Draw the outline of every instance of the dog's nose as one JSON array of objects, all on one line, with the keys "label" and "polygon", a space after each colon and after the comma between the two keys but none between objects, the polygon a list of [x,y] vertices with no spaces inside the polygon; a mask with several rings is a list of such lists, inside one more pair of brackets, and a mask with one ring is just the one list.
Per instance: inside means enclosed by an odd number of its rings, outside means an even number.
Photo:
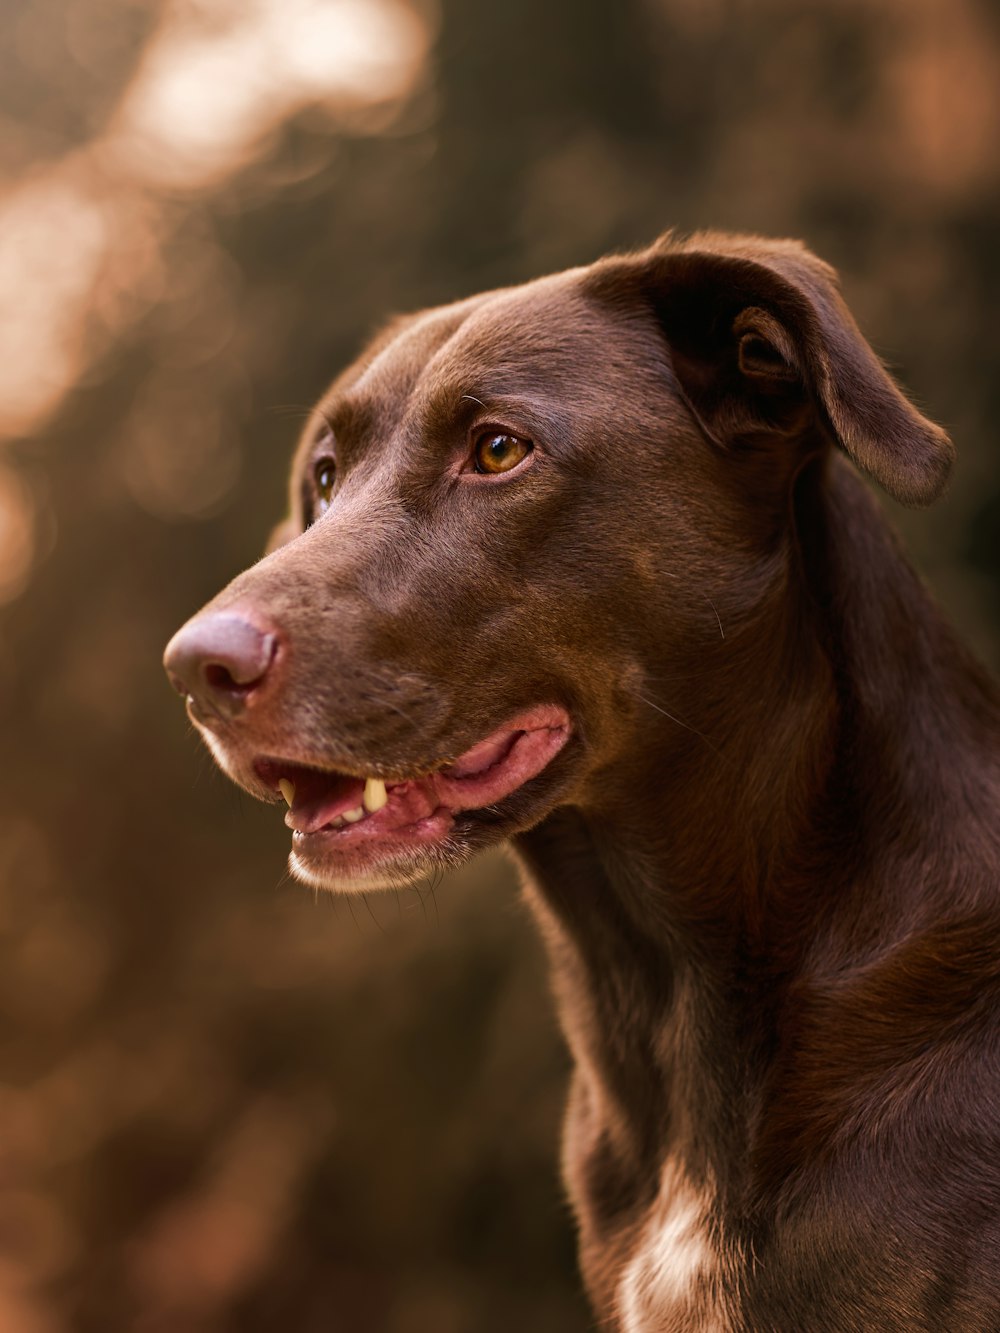
[{"label": "dog's nose", "polygon": [[209,712],[228,717],[234,716],[242,710],[250,694],[261,686],[272,664],[277,648],[276,633],[262,630],[241,616],[231,613],[215,612],[199,616],[187,623],[170,641],[164,655],[164,666],[174,688]]}]

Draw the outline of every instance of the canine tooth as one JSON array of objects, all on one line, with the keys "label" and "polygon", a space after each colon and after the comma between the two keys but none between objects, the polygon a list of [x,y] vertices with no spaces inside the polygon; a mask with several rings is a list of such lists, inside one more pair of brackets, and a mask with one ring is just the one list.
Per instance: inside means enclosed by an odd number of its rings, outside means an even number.
[{"label": "canine tooth", "polygon": [[362,819],[365,812],[363,807],[360,806],[352,810],[344,811],[342,816],[345,821],[349,823],[353,823]]},{"label": "canine tooth", "polygon": [[295,795],[295,787],[293,782],[285,778],[278,780],[278,787],[287,805],[291,807],[293,803]]},{"label": "canine tooth", "polygon": [[387,804],[388,798],[385,783],[379,779],[367,778],[363,796],[363,803],[365,810],[371,813],[376,812]]}]

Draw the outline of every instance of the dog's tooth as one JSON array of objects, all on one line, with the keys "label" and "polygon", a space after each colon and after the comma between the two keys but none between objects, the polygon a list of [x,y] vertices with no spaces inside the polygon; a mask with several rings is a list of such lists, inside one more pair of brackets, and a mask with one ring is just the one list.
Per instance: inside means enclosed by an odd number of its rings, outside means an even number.
[{"label": "dog's tooth", "polygon": [[363,796],[363,808],[371,814],[383,808],[387,803],[388,799],[385,782],[374,778],[367,778]]},{"label": "dog's tooth", "polygon": [[338,815],[333,818],[331,825],[336,828],[344,827],[345,820],[342,816]]},{"label": "dog's tooth", "polygon": [[295,787],[293,782],[285,778],[278,780],[278,787],[287,805],[291,807],[294,801],[295,793]]},{"label": "dog's tooth", "polygon": [[365,812],[363,806],[343,812],[342,818],[349,823],[357,822],[363,818]]}]

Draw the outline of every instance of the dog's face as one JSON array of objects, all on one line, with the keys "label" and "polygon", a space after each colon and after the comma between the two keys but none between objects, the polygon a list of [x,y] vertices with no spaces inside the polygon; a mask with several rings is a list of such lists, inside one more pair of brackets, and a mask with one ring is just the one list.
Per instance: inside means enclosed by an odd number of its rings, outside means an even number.
[{"label": "dog's face", "polygon": [[[691,484],[699,462],[710,473],[711,459],[672,393],[661,341],[652,325],[623,338],[619,320],[585,296],[577,274],[478,299],[407,320],[340,377],[324,397],[301,441],[292,474],[292,515],[274,536],[277,549],[231,584],[203,614],[236,616],[275,640],[261,683],[233,701],[181,679],[191,716],[227,773],[256,796],[275,799],[281,782],[292,783],[293,870],[311,883],[362,887],[408,879],[434,861],[452,861],[538,821],[558,802],[582,797],[588,777],[626,740],[636,713],[652,607],[676,601],[675,622],[691,617],[669,568],[685,547],[696,549],[698,496],[712,484]],[[718,636],[712,609],[701,602],[695,617]],[[667,439],[687,460],[670,464]],[[640,538],[623,541],[623,524]]]},{"label": "dog's face", "polygon": [[[293,469],[291,511],[265,559],[241,575],[171,641],[166,666],[217,761],[232,778],[262,800],[288,800],[293,872],[317,886],[364,888],[402,883],[536,824],[559,803],[574,802],[600,813],[607,775],[622,760],[639,770],[644,734],[662,723],[655,701],[665,674],[696,688],[700,668],[767,593],[787,534],[787,492],[804,453],[838,432],[835,413],[817,382],[815,335],[800,311],[801,283],[726,251],[706,279],[691,262],[705,253],[662,246],[632,259],[614,260],[399,321],[331,386],[302,438]],[[821,266],[789,247],[788,262],[821,281]],[[859,444],[859,462],[879,472]]]}]

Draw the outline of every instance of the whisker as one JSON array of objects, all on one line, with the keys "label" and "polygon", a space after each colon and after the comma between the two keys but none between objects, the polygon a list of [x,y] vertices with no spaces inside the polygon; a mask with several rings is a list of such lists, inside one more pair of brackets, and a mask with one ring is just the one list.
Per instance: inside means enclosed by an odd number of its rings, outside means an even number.
[{"label": "whisker", "polygon": [[440,929],[440,917],[436,894],[437,887],[443,878],[443,872],[440,868],[435,868],[432,874],[430,886],[430,893],[435,915],[436,928]]},{"label": "whisker", "polygon": [[640,700],[681,727],[689,731],[701,740],[724,762],[728,762],[726,758],[711,740],[701,732],[673,714],[641,693],[638,696]]},{"label": "whisker", "polygon": [[704,669],[694,671],[685,671],[658,673],[644,672],[645,679],[654,683],[702,681],[704,677]]},{"label": "whisker", "polygon": [[[725,640],[725,635],[720,616],[716,607],[710,596],[702,590],[698,591],[710,605],[716,617],[722,639]],[[679,581],[682,577],[680,574],[669,571],[661,571],[663,576]]]},{"label": "whisker", "polygon": [[[275,884],[272,892],[276,893],[282,889],[286,884],[292,882],[292,876],[290,870],[286,867],[283,872]],[[317,892],[314,888],[314,893]]]},{"label": "whisker", "polygon": [[411,721],[410,716],[404,710],[392,703],[387,699],[380,699],[379,702],[382,706],[394,712],[405,721]]},{"label": "whisker", "polygon": [[361,896],[368,913],[379,932],[384,935],[385,933],[384,929],[376,918],[369,901],[367,893],[362,893]]},{"label": "whisker", "polygon": [[351,900],[352,895],[349,893],[342,896],[345,898],[345,899],[356,930],[361,934],[359,923],[355,914]]},{"label": "whisker", "polygon": [[425,925],[429,924],[425,902],[418,886],[413,885],[412,888],[418,899],[423,913]]},{"label": "whisker", "polygon": [[725,640],[725,635],[720,616],[714,603],[707,593],[702,592],[702,594],[709,603],[716,617],[720,631],[721,638]]}]

